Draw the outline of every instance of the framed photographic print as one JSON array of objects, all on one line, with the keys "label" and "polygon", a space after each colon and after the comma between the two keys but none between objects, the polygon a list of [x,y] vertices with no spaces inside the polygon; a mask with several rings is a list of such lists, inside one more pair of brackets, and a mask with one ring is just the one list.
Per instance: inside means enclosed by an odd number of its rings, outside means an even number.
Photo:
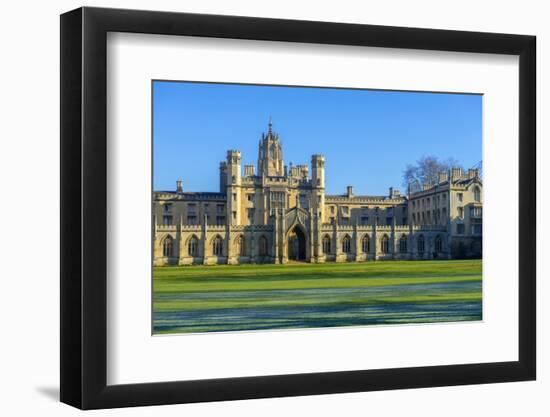
[{"label": "framed photographic print", "polygon": [[528,36],[146,11],[83,8],[61,15],[61,219],[61,401],[85,409],[531,380],[536,376],[535,327],[535,37]]}]

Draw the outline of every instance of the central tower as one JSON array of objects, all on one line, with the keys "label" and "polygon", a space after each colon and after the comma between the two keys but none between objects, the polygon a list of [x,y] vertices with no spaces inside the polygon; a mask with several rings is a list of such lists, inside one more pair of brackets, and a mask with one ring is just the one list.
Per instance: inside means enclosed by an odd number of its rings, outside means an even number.
[{"label": "central tower", "polygon": [[272,129],[272,122],[270,117],[267,135],[262,132],[262,137],[259,143],[258,164],[258,175],[265,176],[284,176],[284,168],[282,148],[278,134],[275,134]]}]

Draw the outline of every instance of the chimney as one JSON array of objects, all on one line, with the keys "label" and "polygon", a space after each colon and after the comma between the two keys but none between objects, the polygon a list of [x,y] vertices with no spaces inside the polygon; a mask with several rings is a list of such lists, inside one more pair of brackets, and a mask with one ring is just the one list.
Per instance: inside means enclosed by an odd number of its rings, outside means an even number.
[{"label": "chimney", "polygon": [[468,179],[472,179],[478,177],[479,173],[478,169],[468,169]]},{"label": "chimney", "polygon": [[347,186],[347,196],[348,198],[352,198],[353,196],[353,186]]},{"label": "chimney", "polygon": [[451,170],[451,180],[454,181],[461,179],[462,175],[462,170],[461,168],[453,167]]},{"label": "chimney", "polygon": [[245,176],[247,177],[254,176],[254,165],[245,165]]},{"label": "chimney", "polygon": [[394,187],[390,187],[389,190],[389,194],[390,198],[400,197],[400,191],[397,189],[392,188]]},{"label": "chimney", "polygon": [[180,194],[183,192],[182,181],[183,180],[179,179],[176,182],[176,191],[179,195]]},{"label": "chimney", "polygon": [[447,181],[448,181],[448,172],[444,171],[440,171],[438,175],[438,181],[439,183],[443,183]]}]

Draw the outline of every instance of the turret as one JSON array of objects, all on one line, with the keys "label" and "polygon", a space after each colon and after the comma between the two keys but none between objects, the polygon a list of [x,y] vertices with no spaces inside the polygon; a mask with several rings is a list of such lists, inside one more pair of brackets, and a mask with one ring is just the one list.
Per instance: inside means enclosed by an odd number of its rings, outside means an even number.
[{"label": "turret", "polygon": [[227,153],[227,170],[228,176],[227,183],[233,185],[240,185],[241,181],[241,155],[240,151],[234,150],[228,150]]},{"label": "turret", "polygon": [[227,216],[229,220],[228,224],[235,225],[239,225],[241,217],[241,155],[240,151],[234,150],[229,150],[227,153],[227,184],[226,188],[227,198]]},{"label": "turret", "polygon": [[311,159],[312,177],[312,186],[319,188],[325,188],[325,178],[324,171],[325,157],[322,155],[312,155]]},{"label": "turret", "polygon": [[312,185],[313,189],[312,194],[312,206],[315,211],[320,217],[320,221],[322,222],[324,218],[325,196],[325,177],[324,173],[325,159],[323,155],[317,155],[311,155],[311,165]]},{"label": "turret", "polygon": [[219,172],[219,184],[221,194],[226,192],[227,180],[227,162],[223,161],[221,163],[220,161]]},{"label": "turret", "polygon": [[262,137],[259,143],[258,160],[258,175],[263,176],[283,176],[285,171],[283,159],[282,146],[279,140],[279,136],[272,131],[272,122],[270,118],[267,134],[262,134]]}]

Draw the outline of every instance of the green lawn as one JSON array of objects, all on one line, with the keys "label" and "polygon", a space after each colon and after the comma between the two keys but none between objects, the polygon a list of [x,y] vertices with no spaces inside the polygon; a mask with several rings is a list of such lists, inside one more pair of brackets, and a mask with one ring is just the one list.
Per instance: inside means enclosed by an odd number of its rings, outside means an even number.
[{"label": "green lawn", "polygon": [[481,320],[481,288],[482,260],[462,261],[391,261],[359,263],[346,263],[267,265],[159,267],[154,269],[154,333],[167,333],[247,330],[358,325],[470,320]]}]

